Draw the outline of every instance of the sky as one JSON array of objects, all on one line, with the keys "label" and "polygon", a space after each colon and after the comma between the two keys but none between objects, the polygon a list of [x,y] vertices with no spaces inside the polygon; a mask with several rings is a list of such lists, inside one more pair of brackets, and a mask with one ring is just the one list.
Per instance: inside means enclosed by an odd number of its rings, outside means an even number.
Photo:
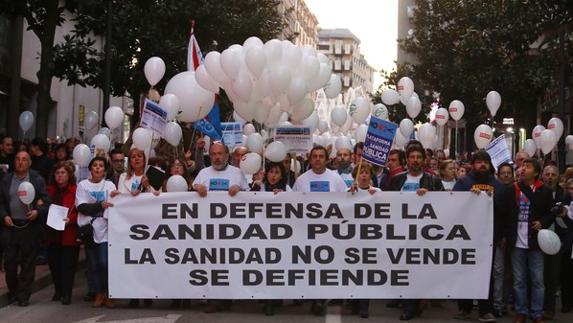
[{"label": "sky", "polygon": [[[361,40],[360,49],[365,56],[369,64],[378,70],[382,69],[389,70],[394,69],[397,52],[397,20],[398,0],[304,0],[312,13],[317,17],[320,28],[347,28]],[[374,75],[374,89],[383,81],[378,72]]]}]

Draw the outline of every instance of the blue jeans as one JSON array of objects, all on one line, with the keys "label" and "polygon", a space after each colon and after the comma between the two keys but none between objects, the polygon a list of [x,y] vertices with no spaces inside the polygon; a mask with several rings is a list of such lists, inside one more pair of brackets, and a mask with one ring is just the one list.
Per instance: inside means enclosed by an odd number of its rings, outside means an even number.
[{"label": "blue jeans", "polygon": [[493,268],[492,277],[493,275],[493,306],[495,310],[501,311],[505,309],[504,294],[504,287],[505,277],[504,272],[505,266],[505,250],[498,246],[495,246],[495,251],[494,255]]},{"label": "blue jeans", "polygon": [[[544,282],[544,254],[539,250],[524,249],[518,248],[513,248],[511,256],[513,271],[513,283],[515,302],[515,310],[517,314],[531,315],[533,319],[543,318],[544,295],[545,291]],[[531,291],[531,296],[530,307],[528,311],[528,286]],[[529,285],[527,280],[529,275]]]},{"label": "blue jeans", "polygon": [[86,254],[88,269],[88,273],[91,277],[91,280],[94,288],[93,292],[98,293],[107,293],[108,289],[108,245],[107,241],[102,243],[96,243],[86,248]]}]

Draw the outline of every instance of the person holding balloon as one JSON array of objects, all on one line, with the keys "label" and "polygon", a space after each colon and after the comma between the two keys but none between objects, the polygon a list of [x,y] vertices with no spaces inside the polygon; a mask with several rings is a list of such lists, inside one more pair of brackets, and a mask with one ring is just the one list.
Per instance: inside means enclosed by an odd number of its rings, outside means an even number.
[{"label": "person holding balloon", "polygon": [[115,308],[113,300],[109,299],[107,291],[108,285],[108,242],[107,232],[108,220],[104,212],[108,208],[114,205],[109,201],[109,197],[113,197],[119,193],[113,183],[105,179],[108,164],[105,158],[96,156],[89,162],[88,167],[90,174],[89,178],[81,181],[78,185],[76,193],[76,206],[79,213],[78,220],[78,226],[92,225],[93,229],[93,238],[86,246],[86,257],[89,273],[93,282],[94,291],[96,295],[93,307],[100,307],[104,305],[109,308]]},{"label": "person holding balloon", "polygon": [[549,227],[554,221],[554,216],[551,212],[554,202],[551,191],[538,179],[541,174],[541,165],[537,159],[528,158],[523,161],[520,171],[520,180],[508,189],[509,213],[506,219],[504,236],[507,237],[506,246],[511,249],[511,260],[513,271],[513,286],[515,301],[514,306],[516,314],[514,322],[525,322],[529,315],[535,322],[543,322],[544,293],[545,289],[544,280],[544,256],[538,240],[538,234],[541,230]]},{"label": "person holding balloon", "polygon": [[6,280],[8,288],[8,296],[10,303],[17,302],[19,306],[28,306],[33,284],[35,277],[35,263],[43,227],[50,202],[44,180],[40,174],[31,169],[31,158],[27,151],[20,151],[15,155],[14,166],[14,171],[5,175],[0,183],[0,215],[6,228],[5,233],[6,248],[4,258],[6,273]]}]

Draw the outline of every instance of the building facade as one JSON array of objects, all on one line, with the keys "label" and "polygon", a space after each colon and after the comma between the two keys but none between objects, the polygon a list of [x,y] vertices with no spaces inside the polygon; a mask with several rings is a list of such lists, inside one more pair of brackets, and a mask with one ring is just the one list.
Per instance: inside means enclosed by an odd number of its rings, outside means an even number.
[{"label": "building facade", "polygon": [[331,59],[333,73],[337,74],[341,77],[343,88],[342,92],[345,93],[350,87],[354,88],[361,87],[364,92],[373,93],[373,81],[375,69],[370,66],[363,55],[360,52],[360,40],[348,29],[339,28],[337,29],[321,29],[318,33],[318,44],[317,49]]},{"label": "building facade", "polygon": [[309,45],[315,48],[317,43],[318,20],[315,16],[309,9],[304,1],[305,0],[282,0],[279,6],[278,11],[284,18],[286,26],[278,38],[283,39],[289,39],[296,45],[302,46],[305,45]]},{"label": "building facade", "polygon": [[[398,0],[398,18],[397,39],[405,39],[414,34],[413,26],[411,21],[414,16],[415,4],[415,0]],[[397,51],[397,60],[398,64],[403,64],[407,62],[411,63],[415,63],[416,60],[414,55],[408,53],[400,49],[400,46],[398,46]]]}]

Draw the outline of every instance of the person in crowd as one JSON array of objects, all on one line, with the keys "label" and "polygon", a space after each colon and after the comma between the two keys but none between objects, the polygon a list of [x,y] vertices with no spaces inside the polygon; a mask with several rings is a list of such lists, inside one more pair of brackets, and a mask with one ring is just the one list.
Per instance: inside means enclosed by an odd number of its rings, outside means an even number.
[{"label": "person in crowd", "polygon": [[[555,222],[564,222],[567,226],[568,232],[561,237],[562,241],[562,250],[560,251],[563,255],[562,260],[560,277],[561,281],[561,313],[570,313],[573,309],[573,274],[573,257],[571,257],[572,253],[573,237],[573,206],[569,206],[569,212],[561,212]],[[568,180],[567,180],[565,188],[566,199],[573,200],[573,178]]]},{"label": "person in crowd", "polygon": [[248,151],[247,147],[241,146],[237,146],[239,147],[235,147],[231,156],[231,165],[238,168],[239,167],[242,156],[243,156],[248,153]]},{"label": "person in crowd", "polygon": [[69,157],[70,156],[73,156],[73,151],[76,145],[77,145],[81,142],[80,141],[78,138],[72,137],[73,138],[68,138],[64,143],[68,152]]},{"label": "person in crowd", "polygon": [[[337,172],[327,169],[328,151],[322,146],[318,145],[311,148],[309,162],[311,168],[307,171],[298,177],[293,187],[293,191],[298,192],[347,192],[347,187],[343,179],[339,176]],[[311,313],[318,316],[324,314],[325,308],[325,300],[313,300],[311,304]]]},{"label": "person in crowd", "polygon": [[520,323],[525,322],[529,315],[535,323],[544,322],[543,317],[544,295],[545,291],[544,280],[544,256],[537,243],[537,234],[541,229],[548,228],[554,222],[554,217],[551,212],[554,203],[552,193],[539,179],[541,172],[541,165],[536,159],[526,158],[520,168],[520,180],[507,190],[509,192],[506,200],[510,202],[508,208],[510,212],[506,219],[504,227],[506,231],[504,235],[507,239],[507,245],[511,249],[511,262],[513,270],[513,286],[515,301],[514,306],[516,314],[513,322]]},{"label": "person in crowd", "polygon": [[119,180],[120,176],[124,173],[126,169],[125,162],[125,154],[121,149],[115,148],[110,153],[111,161],[111,165],[109,173],[108,171],[107,179],[113,182],[117,187]]},{"label": "person in crowd", "polygon": [[66,222],[64,231],[57,231],[48,227],[48,243],[48,261],[55,291],[51,301],[61,301],[62,305],[67,305],[71,304],[72,291],[74,283],[74,279],[78,261],[80,245],[76,239],[77,235],[77,210],[75,206],[76,186],[76,181],[72,165],[66,161],[60,161],[55,164],[50,183],[47,189],[48,194],[53,204],[59,205],[68,208],[68,214],[64,221]]},{"label": "person in crowd", "polygon": [[9,136],[2,136],[0,140],[0,176],[3,176],[14,168],[14,147],[13,138]]},{"label": "person in crowd", "polygon": [[353,157],[352,155],[353,165],[354,167],[359,163],[362,158],[362,155],[364,147],[364,143],[363,142],[359,142],[355,144],[353,148]]},{"label": "person in crowd", "polygon": [[456,177],[459,181],[459,179],[465,177],[468,172],[465,164],[460,164],[456,172]]},{"label": "person in crowd", "polygon": [[[495,179],[490,155],[484,150],[480,150],[471,156],[470,163],[472,170],[454,185],[453,191],[470,191],[478,195],[482,192],[494,197],[494,213],[493,217],[494,239],[493,241],[496,248],[492,249],[494,261],[494,266],[503,267],[504,258],[502,228],[504,209],[504,192],[503,185]],[[479,320],[483,322],[495,322],[496,318],[493,313],[493,304],[492,306],[494,287],[492,278],[490,275],[490,291],[487,299],[478,300],[479,314]],[[458,302],[459,313],[454,317],[457,319],[469,319],[473,307],[472,300],[465,299]],[[503,292],[503,280],[502,278],[501,290],[499,292]],[[503,278],[503,269],[500,276]]]},{"label": "person in crowd", "polygon": [[48,182],[50,177],[53,166],[53,161],[48,158],[47,153],[47,144],[45,140],[41,138],[36,138],[32,140],[29,150],[31,156],[32,164],[31,168],[39,173],[43,177],[45,182]]},{"label": "person in crowd", "polygon": [[379,183],[378,187],[383,190],[386,190],[389,186],[392,178],[399,174],[403,173],[407,170],[403,167],[406,165],[406,160],[405,156],[404,151],[396,149],[390,150],[386,164],[386,167],[388,171],[386,178],[381,178],[378,183]]},{"label": "person in crowd", "polygon": [[514,166],[516,178],[516,180],[520,180],[519,179],[520,173],[521,175],[520,169],[522,165],[524,160],[534,156],[529,156],[528,153],[522,150],[517,153],[516,153],[514,161]]},{"label": "person in crowd", "polygon": [[[429,191],[443,191],[444,189],[440,179],[428,173],[423,170],[424,164],[426,157],[426,152],[418,141],[411,141],[408,145],[406,149],[407,172],[400,173],[393,177],[389,185],[388,190],[393,191],[411,192],[421,196],[425,194]],[[418,300],[403,300],[404,309],[400,319],[405,321],[410,320],[421,314]]]},{"label": "person in crowd", "polygon": [[511,185],[514,183],[515,179],[514,173],[514,169],[512,165],[508,163],[503,163],[498,166],[497,173],[497,177],[498,181],[504,185]]},{"label": "person in crowd", "polygon": [[337,150],[336,154],[337,164],[337,171],[347,185],[347,188],[351,188],[350,187],[354,181],[352,174],[353,167],[352,166],[352,151],[348,148],[342,148]]},{"label": "person in crowd", "polygon": [[54,151],[54,163],[57,163],[61,161],[67,161],[71,159],[67,152],[67,150],[65,146],[65,144],[59,144],[55,146]]},{"label": "person in crowd", "polygon": [[[28,152],[20,151],[15,155],[14,164],[14,170],[3,177],[0,183],[0,217],[2,217],[5,228],[5,235],[4,239],[6,244],[4,258],[9,302],[13,303],[17,301],[19,306],[28,306],[35,275],[35,263],[38,251],[42,231],[50,201],[46,191],[46,185],[41,175],[31,169],[31,158]],[[30,182],[35,190],[34,199],[30,205],[24,204],[19,197],[19,186],[24,182]]]},{"label": "person in crowd", "polygon": [[88,165],[90,173],[90,177],[84,180],[79,183],[76,192],[76,207],[78,211],[78,226],[93,225],[93,239],[85,246],[88,271],[93,281],[96,295],[93,307],[100,307],[105,306],[109,308],[114,308],[115,304],[113,300],[108,297],[108,244],[107,242],[108,220],[104,212],[108,208],[114,205],[108,200],[119,193],[114,184],[110,181],[105,179],[107,168],[107,159],[97,156],[92,159]]},{"label": "person in crowd", "polygon": [[176,158],[171,161],[169,170],[169,174],[170,176],[175,175],[179,175],[184,177],[188,183],[189,187],[189,189],[191,189],[191,185],[193,181],[193,177],[192,179],[190,172],[187,170],[186,166],[185,161],[179,158]]},{"label": "person in crowd", "polygon": [[439,177],[440,177],[445,190],[447,191],[451,191],[456,183],[455,172],[453,161],[448,159],[449,160],[444,160],[440,162],[438,170],[439,172]]},{"label": "person in crowd", "polygon": [[295,181],[298,174],[295,174],[295,172],[291,167],[291,163],[296,163],[297,160],[290,154],[292,153],[287,153],[282,163],[284,168],[286,172],[286,183],[291,187],[293,186]]},{"label": "person in crowd", "polygon": [[[194,191],[196,191],[200,197],[206,197],[209,191],[226,191],[232,197],[236,195],[239,191],[244,191],[248,190],[248,185],[245,176],[241,170],[236,167],[229,164],[229,148],[220,141],[214,141],[209,148],[209,154],[211,166],[202,169],[195,178],[192,185]],[[230,308],[231,301],[211,301],[203,311],[207,313],[214,313]]]},{"label": "person in crowd", "polygon": [[447,159],[444,150],[440,149],[439,149],[435,151],[435,158],[440,162]]},{"label": "person in crowd", "polygon": [[433,175],[438,176],[439,174],[439,162],[437,158],[432,158],[429,160],[428,171],[429,172],[433,174]]},{"label": "person in crowd", "polygon": [[[545,255],[544,268],[544,281],[545,285],[544,308],[544,313],[543,315],[546,320],[552,320],[555,315],[556,298],[559,285],[559,281],[562,259],[564,258],[571,257],[571,252],[563,254],[563,250],[555,255]],[[571,199],[559,185],[559,171],[557,167],[553,165],[549,165],[544,167],[541,178],[546,187],[551,191],[555,203],[570,204]],[[554,230],[558,235],[562,241],[570,240],[570,231],[562,219],[558,217],[554,225],[550,227],[550,230]]]}]

